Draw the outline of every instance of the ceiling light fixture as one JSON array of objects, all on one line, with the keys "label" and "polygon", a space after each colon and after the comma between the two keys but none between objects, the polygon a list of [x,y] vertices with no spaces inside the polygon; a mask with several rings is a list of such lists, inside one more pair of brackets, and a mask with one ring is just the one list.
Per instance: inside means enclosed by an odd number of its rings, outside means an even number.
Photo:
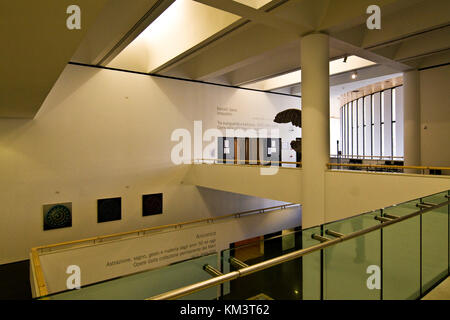
[{"label": "ceiling light fixture", "polygon": [[[243,85],[243,87],[248,88],[262,90],[272,90],[280,88],[287,87],[301,83],[301,69],[296,71],[290,72],[282,75],[269,78],[265,80],[261,80],[251,83]],[[369,66],[374,65],[375,63],[357,56],[351,55],[347,57],[347,61],[345,64],[342,57],[329,62],[329,76],[339,74],[347,75],[352,72],[356,72],[356,70]]]},{"label": "ceiling light fixture", "polygon": [[347,55],[345,55],[343,61],[345,64],[347,61]]},{"label": "ceiling light fixture", "polygon": [[351,75],[351,79],[353,79],[353,80],[357,78],[357,73],[355,70]]}]

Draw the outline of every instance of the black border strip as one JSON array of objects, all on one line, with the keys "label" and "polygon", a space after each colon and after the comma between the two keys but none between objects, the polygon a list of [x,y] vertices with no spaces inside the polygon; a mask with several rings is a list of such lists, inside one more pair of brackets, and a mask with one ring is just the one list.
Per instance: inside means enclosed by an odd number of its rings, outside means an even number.
[{"label": "black border strip", "polygon": [[[420,230],[419,231],[419,241],[420,239],[419,248],[419,255],[420,259],[419,264],[419,271],[420,269],[419,280],[420,285],[419,288],[419,296],[422,297],[424,296],[423,287],[423,229],[422,214],[420,214],[419,221]],[[422,198],[419,198],[419,203],[423,202]]]},{"label": "black border strip", "polygon": [[[383,272],[384,268],[383,263],[383,248],[384,244],[383,237],[384,237],[383,232],[383,228],[381,228],[380,231],[380,279],[381,277],[380,282],[381,286],[380,287],[380,299],[382,302],[384,297],[383,293],[383,289],[384,285],[383,280],[384,282]],[[380,209],[380,216],[383,216],[384,214],[384,208]]]},{"label": "black border strip", "polygon": [[[324,255],[324,251],[322,248],[320,251],[320,301],[323,301],[324,299],[324,285],[325,287],[324,278],[324,269],[326,265],[325,266]],[[324,236],[324,224],[320,225],[320,232],[321,236]]]},{"label": "black border strip", "polygon": [[445,63],[426,67],[422,68],[419,68],[418,71],[426,70],[430,69],[437,68],[449,65],[450,63],[450,62]]},{"label": "black border strip", "polygon": [[148,73],[117,68],[113,68],[104,66],[88,64],[77,62],[69,61],[68,64],[73,65],[87,67],[102,69],[113,71],[117,71],[154,77],[191,82],[209,85],[213,85],[218,86],[230,88],[246,90],[251,91],[260,92],[278,95],[293,97],[297,98],[301,98],[301,95],[295,95],[284,93],[255,89],[247,88],[236,86],[223,84],[204,81],[191,79],[182,78],[176,77],[157,74],[152,73]]}]

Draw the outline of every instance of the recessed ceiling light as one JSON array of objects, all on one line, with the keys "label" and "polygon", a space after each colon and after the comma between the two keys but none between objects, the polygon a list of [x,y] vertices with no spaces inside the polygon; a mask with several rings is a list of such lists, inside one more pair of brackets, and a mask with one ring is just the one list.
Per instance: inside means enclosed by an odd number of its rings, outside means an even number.
[{"label": "recessed ceiling light", "polygon": [[355,70],[351,75],[351,77],[353,80],[357,78],[357,73]]}]

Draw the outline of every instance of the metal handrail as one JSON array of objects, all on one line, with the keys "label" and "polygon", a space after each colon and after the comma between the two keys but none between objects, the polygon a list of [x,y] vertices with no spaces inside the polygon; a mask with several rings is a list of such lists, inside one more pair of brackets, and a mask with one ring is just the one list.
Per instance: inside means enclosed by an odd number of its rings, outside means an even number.
[{"label": "metal handrail", "polygon": [[427,170],[450,170],[450,167],[442,167],[420,166],[410,166],[388,165],[383,165],[365,164],[335,163],[326,163],[329,168],[334,166],[341,167],[356,167],[373,168],[377,168],[398,169],[408,169]]},{"label": "metal handrail", "polygon": [[[196,161],[212,161],[217,162],[215,161],[226,162],[231,162],[234,164],[238,164],[259,165],[264,165],[261,163],[265,162],[267,163],[286,164],[296,164],[301,165],[302,163],[303,162],[285,161],[264,160],[258,159],[249,160],[235,159],[194,159],[194,165]],[[255,163],[249,163],[251,162],[257,162]]]},{"label": "metal handrail", "polygon": [[377,155],[372,156],[352,155],[344,155],[330,154],[330,157],[333,158],[353,159],[358,159],[375,160],[379,161],[384,160],[388,161],[391,160],[404,160],[404,157],[402,156],[375,156]]},{"label": "metal handrail", "polygon": [[407,215],[388,221],[379,223],[381,224],[361,230],[330,240],[325,241],[319,244],[303,249],[299,250],[274,258],[219,276],[200,282],[151,297],[145,300],[163,300],[176,299],[217,285],[272,267],[298,258],[310,253],[321,250],[334,245],[386,227],[414,217],[422,214],[450,204],[450,199],[442,203],[437,204],[433,207],[425,208]]},{"label": "metal handrail", "polygon": [[110,238],[115,238],[120,236],[143,233],[150,231],[160,230],[164,229],[182,227],[191,224],[196,224],[206,222],[212,222],[233,217],[237,218],[241,216],[253,213],[256,214],[268,212],[272,210],[279,209],[285,209],[286,207],[297,206],[299,204],[289,203],[281,205],[264,208],[245,211],[224,215],[216,217],[206,218],[184,222],[172,224],[163,225],[159,226],[146,228],[130,231],[88,238],[64,242],[36,247],[32,248],[32,250],[39,250],[81,243],[99,240],[104,240]]},{"label": "metal handrail", "polygon": [[[404,169],[427,170],[450,170],[450,167],[444,167],[422,166],[415,166],[393,165],[388,165],[366,164],[361,164],[339,163],[326,163],[327,167],[331,169],[334,167],[347,167],[370,168],[398,169]],[[197,163],[203,164],[203,161],[213,161],[215,165],[217,161],[239,165],[241,164],[256,165],[261,165],[262,160],[248,160],[226,159],[194,159],[194,165],[196,161],[202,161]],[[303,162],[277,161],[265,160],[268,163],[291,164],[297,164],[301,166]],[[250,163],[248,162],[257,162],[255,163]]]},{"label": "metal handrail", "polygon": [[245,215],[267,213],[277,209],[286,209],[287,207],[298,206],[298,204],[290,203],[276,206],[259,209],[251,210],[230,214],[224,215],[217,217],[200,219],[176,224],[171,224],[154,227],[119,233],[82,239],[78,240],[69,241],[48,245],[35,247],[31,249],[31,255],[32,257],[31,262],[34,268],[34,271],[38,285],[37,289],[40,296],[44,296],[48,294],[48,291],[43,273],[40,262],[39,253],[41,250],[76,244],[78,244],[100,240],[104,240],[110,238],[115,238],[119,236],[144,233],[148,231],[162,230],[169,228],[175,228],[191,224],[196,224],[206,222],[212,222],[233,217],[238,218]]}]

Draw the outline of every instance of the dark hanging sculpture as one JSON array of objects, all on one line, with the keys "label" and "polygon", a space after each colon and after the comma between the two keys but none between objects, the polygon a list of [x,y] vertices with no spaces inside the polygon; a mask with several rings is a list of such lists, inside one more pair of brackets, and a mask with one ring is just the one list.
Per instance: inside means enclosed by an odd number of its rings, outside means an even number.
[{"label": "dark hanging sculpture", "polygon": [[274,120],[274,122],[279,123],[287,123],[291,122],[294,126],[302,128],[301,127],[301,110],[299,109],[287,109],[277,114]]},{"label": "dark hanging sculpture", "polygon": [[[291,122],[294,126],[302,128],[301,127],[301,110],[299,109],[288,109],[278,113],[275,117],[274,122],[279,123],[287,123]],[[290,145],[292,149],[299,153],[301,160],[301,140],[293,140]]]}]

